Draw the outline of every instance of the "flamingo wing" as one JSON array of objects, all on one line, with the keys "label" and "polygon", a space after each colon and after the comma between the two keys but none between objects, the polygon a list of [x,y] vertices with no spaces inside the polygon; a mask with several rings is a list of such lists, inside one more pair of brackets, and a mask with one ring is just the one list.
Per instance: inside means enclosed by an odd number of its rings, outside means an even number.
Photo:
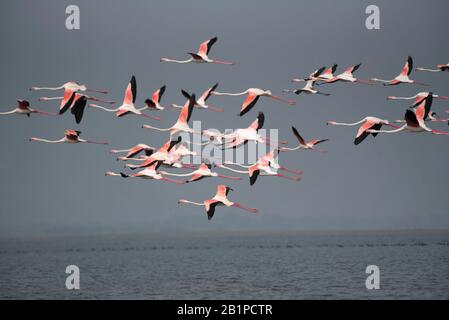
[{"label": "flamingo wing", "polygon": [[210,50],[213,45],[217,40],[217,37],[214,37],[214,38],[207,40],[201,43],[199,47],[198,52],[197,54],[200,56],[206,56],[208,55]]},{"label": "flamingo wing", "polygon": [[199,100],[204,102],[208,101],[207,100],[210,96],[213,91],[215,91],[218,86],[218,83],[215,84],[215,85],[205,91],[204,91]]},{"label": "flamingo wing", "polygon": [[257,119],[253,121],[249,127],[249,128],[257,131],[258,130],[262,128],[264,124],[265,117],[263,112],[259,112]]},{"label": "flamingo wing", "polygon": [[[132,158],[137,155],[143,150],[145,149],[138,145],[137,145],[135,146],[129,150],[126,156],[126,158]],[[148,154],[147,156],[149,156]]]},{"label": "flamingo wing", "polygon": [[312,145],[316,145],[327,141],[330,139],[323,139],[319,140],[317,139],[313,139],[315,140],[311,140],[310,142]]},{"label": "flamingo wing", "polygon": [[75,98],[76,92],[71,90],[65,90],[64,93],[64,95],[60,103],[60,107],[59,114],[62,114],[66,112],[72,104],[74,102]]},{"label": "flamingo wing", "polygon": [[356,145],[360,144],[370,133],[366,130],[373,129],[376,124],[376,122],[368,120],[366,120],[359,128],[355,138],[354,143]]},{"label": "flamingo wing", "polygon": [[249,176],[250,184],[251,186],[255,184],[260,173],[260,169],[255,165],[250,167],[248,173],[249,171]]},{"label": "flamingo wing", "polygon": [[188,100],[182,108],[178,119],[179,122],[185,122],[187,123],[189,121],[196,101],[195,94],[189,95],[186,91],[182,90],[182,93]]},{"label": "flamingo wing", "polygon": [[136,93],[137,88],[136,83],[136,79],[134,75],[133,75],[125,91],[125,94],[123,104],[127,104],[129,105],[134,104],[134,103],[136,99]]},{"label": "flamingo wing", "polygon": [[155,102],[159,103],[165,91],[166,87],[165,85],[163,86],[157,90],[152,94],[152,101]]},{"label": "flamingo wing", "polygon": [[64,132],[66,138],[70,140],[76,140],[78,139],[80,134],[81,134],[81,131],[73,130],[69,129],[71,130],[65,130],[65,134]]},{"label": "flamingo wing", "polygon": [[72,108],[71,109],[71,113],[75,116],[75,120],[78,125],[81,122],[83,115],[87,102],[87,97],[83,95],[81,95],[73,104]]},{"label": "flamingo wing", "polygon": [[212,199],[211,199],[204,201],[205,208],[208,218],[208,220],[211,220],[214,215],[216,207],[219,203],[221,203],[220,201]]},{"label": "flamingo wing", "polygon": [[204,178],[204,176],[200,173],[196,173],[192,175],[190,180],[189,181],[189,182],[193,182],[198,181]]},{"label": "flamingo wing", "polygon": [[409,76],[413,68],[413,60],[411,56],[408,56],[407,60],[405,64],[402,69],[400,74],[404,76]]},{"label": "flamingo wing", "polygon": [[361,65],[361,63],[358,64],[354,66],[350,67],[344,71],[344,73],[348,73],[351,74],[357,70],[358,70]]},{"label": "flamingo wing", "polygon": [[257,102],[260,96],[255,94],[255,93],[250,92],[247,96],[241,107],[240,114],[238,115],[242,116],[251,110]]},{"label": "flamingo wing", "polygon": [[416,116],[415,112],[411,111],[413,110],[408,109],[405,114],[404,118],[408,126],[413,127],[420,127],[419,122]]},{"label": "flamingo wing", "polygon": [[126,109],[123,108],[116,112],[116,116],[118,117],[122,117],[130,113],[130,111]]},{"label": "flamingo wing", "polygon": [[296,128],[292,126],[292,129],[293,133],[298,140],[301,145],[305,145],[306,143],[302,136],[299,133]]},{"label": "flamingo wing", "polygon": [[26,100],[19,99],[18,101],[17,99],[18,104],[18,108],[24,110],[26,110],[30,105],[30,103]]},{"label": "flamingo wing", "polygon": [[321,75],[326,68],[325,66],[322,67],[316,70],[312,73],[310,77],[317,77]]}]

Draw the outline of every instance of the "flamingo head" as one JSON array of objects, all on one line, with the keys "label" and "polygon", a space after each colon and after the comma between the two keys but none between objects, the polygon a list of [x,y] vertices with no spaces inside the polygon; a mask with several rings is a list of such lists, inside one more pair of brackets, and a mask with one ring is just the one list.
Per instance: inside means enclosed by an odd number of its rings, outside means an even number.
[{"label": "flamingo head", "polygon": [[328,121],[327,120],[326,125],[334,125],[337,123],[334,121]]}]

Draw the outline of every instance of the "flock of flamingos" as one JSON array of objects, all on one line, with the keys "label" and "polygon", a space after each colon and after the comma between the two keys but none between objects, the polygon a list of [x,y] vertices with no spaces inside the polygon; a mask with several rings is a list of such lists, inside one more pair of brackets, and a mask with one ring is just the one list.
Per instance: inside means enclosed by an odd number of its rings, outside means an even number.
[{"label": "flock of flamingos", "polygon": [[[230,133],[222,133],[210,130],[204,130],[200,133],[196,132],[188,125],[194,108],[220,112],[225,110],[208,104],[208,99],[212,96],[246,96],[239,113],[241,117],[254,108],[260,97],[267,97],[294,106],[295,101],[276,96],[269,90],[251,88],[239,93],[216,92],[218,83],[206,90],[199,98],[182,90],[182,94],[186,99],[185,105],[181,106],[174,104],[168,107],[162,106],[160,102],[165,90],[165,86],[155,91],[151,97],[145,100],[145,106],[136,108],[136,80],[133,76],[126,88],[123,102],[119,107],[111,109],[95,104],[87,104],[88,100],[106,104],[114,104],[114,102],[90,96],[87,92],[107,94],[107,91],[96,90],[72,81],[57,87],[32,87],[31,90],[64,90],[63,97],[42,97],[38,101],[60,100],[59,113],[51,113],[31,108],[27,100],[18,100],[18,106],[11,111],[0,113],[1,115],[18,114],[29,116],[33,113],[47,115],[60,115],[69,110],[74,115],[76,123],[80,123],[86,106],[114,113],[118,117],[132,114],[158,121],[160,117],[149,115],[143,111],[160,111],[168,108],[180,109],[177,121],[170,128],[160,128],[145,124],[142,128],[169,132],[169,139],[160,149],[143,144],[138,144],[130,148],[121,150],[113,149],[111,153],[124,153],[116,159],[124,161],[135,161],[135,164],[126,163],[126,167],[133,170],[142,169],[138,173],[131,174],[107,172],[106,176],[130,177],[160,180],[180,184],[197,181],[207,177],[213,177],[240,180],[240,176],[228,176],[212,171],[213,166],[207,158],[198,166],[182,162],[184,156],[198,155],[189,149],[192,142],[182,140],[178,133],[200,134],[208,140],[200,145],[214,143],[226,149],[239,147],[250,141],[270,145],[271,140],[259,135],[258,130],[264,125],[265,113],[259,112],[257,118],[246,128],[237,129]],[[411,97],[401,97],[389,96],[388,99],[395,100],[399,99],[413,100],[413,105],[406,110],[403,120],[391,121],[370,116],[353,123],[342,123],[328,120],[327,125],[344,126],[360,126],[355,137],[354,144],[359,145],[370,133],[374,138],[378,133],[423,132],[449,136],[449,132],[428,128],[427,122],[445,122],[449,123],[449,119],[440,118],[435,112],[431,112],[433,99],[442,99],[449,100],[449,97],[426,92],[420,92]],[[240,174],[249,175],[250,186],[254,184],[259,176],[274,176],[297,181],[301,179],[302,171],[289,169],[279,165],[277,161],[278,153],[301,149],[320,151],[316,146],[328,139],[305,141],[294,126],[293,133],[299,144],[294,147],[277,146],[253,164],[244,164],[225,161],[214,166]],[[291,79],[293,83],[305,82],[303,88],[292,90],[283,89],[285,93],[302,94],[313,94],[330,95],[316,89],[315,86],[333,83],[337,81],[370,84],[380,82],[387,86],[399,85],[403,83],[425,85],[409,78],[413,68],[413,60],[409,56],[400,73],[390,81],[374,78],[367,80],[358,79],[353,74],[359,69],[360,64],[348,68],[335,76],[337,65],[328,68],[323,67],[314,71],[307,77]],[[218,185],[215,196],[202,202],[179,200],[179,204],[190,204],[204,207],[209,220],[213,217],[216,206],[233,206],[254,213],[259,210],[228,200],[228,194],[232,189],[225,185]],[[208,63],[233,65],[233,62],[209,58],[209,51],[218,38],[214,37],[200,44],[197,53],[189,53],[190,58],[185,60],[161,58],[160,62],[181,63]],[[29,140],[50,143],[85,143],[106,144],[108,143],[82,139],[80,130],[66,130],[62,139],[55,140],[33,137]],[[415,68],[419,71],[438,72],[449,71],[449,63],[437,65],[435,69]],[[162,166],[170,168],[187,168],[192,172],[181,174],[172,173],[158,169]],[[191,177],[186,181],[172,179],[168,176]],[[382,126],[390,126],[392,130],[381,130]],[[287,172],[291,175],[280,174],[279,171]]]}]

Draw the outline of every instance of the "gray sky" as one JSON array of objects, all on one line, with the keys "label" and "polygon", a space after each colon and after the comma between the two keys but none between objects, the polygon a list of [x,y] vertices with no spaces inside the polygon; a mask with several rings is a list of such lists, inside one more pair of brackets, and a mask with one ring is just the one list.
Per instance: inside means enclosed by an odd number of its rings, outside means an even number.
[{"label": "gray sky", "polygon": [[[321,87],[332,96],[299,96],[294,107],[261,98],[253,110],[242,118],[236,117],[243,97],[211,97],[211,104],[225,108],[224,114],[195,110],[191,119],[203,121],[203,127],[222,129],[247,126],[261,110],[266,114],[265,128],[280,128],[280,138],[294,142],[289,126],[295,125],[305,138],[330,138],[329,142],[320,146],[329,153],[295,152],[280,156],[281,165],[305,170],[303,181],[298,183],[272,178],[262,179],[252,188],[246,178],[240,182],[211,179],[183,186],[135,179],[105,178],[104,172],[123,168],[108,151],[111,147],[124,148],[140,142],[158,146],[168,138],[165,134],[140,128],[142,124],[156,122],[131,116],[119,119],[99,110],[87,110],[81,124],[77,126],[69,113],[61,117],[47,117],[35,115],[30,118],[16,116],[0,117],[1,172],[0,236],[9,236],[111,232],[150,232],[264,229],[449,228],[447,203],[449,172],[447,167],[449,137],[424,134],[379,135],[375,140],[370,137],[357,147],[352,144],[357,128],[326,127],[326,120],[354,122],[368,115],[391,119],[401,119],[409,102],[386,102],[387,95],[413,95],[424,88],[411,85],[392,87],[340,83]],[[50,1],[0,1],[0,31],[2,42],[0,69],[2,111],[15,105],[17,98],[29,99],[36,108],[57,111],[57,103],[39,103],[36,98],[61,92],[31,92],[27,89],[33,85],[55,86],[73,80],[110,91],[108,98],[121,102],[124,89],[132,74],[137,78],[139,104],[162,84],[168,85],[163,104],[184,102],[179,89],[198,93],[218,81],[222,91],[237,92],[252,87],[267,88],[280,95],[282,89],[291,87],[291,77],[305,75],[323,65],[339,64],[339,69],[362,62],[357,75],[362,78],[376,77],[390,79],[398,74],[408,54],[413,57],[416,66],[430,66],[448,62],[449,46],[447,39],[449,2],[445,1],[242,1]],[[254,216],[233,208],[219,208],[213,220],[208,221],[201,207],[179,207],[176,200],[183,198],[200,201],[214,195],[216,185],[225,181],[236,190],[229,199],[260,209],[261,215]],[[210,56],[238,62],[236,66],[161,64],[159,57],[184,58],[187,51],[196,50],[199,43],[214,36],[219,36]],[[110,141],[110,146],[82,145],[53,145],[27,142],[30,136],[60,138],[64,129],[81,129],[84,138]],[[431,84],[432,92],[449,96],[449,73],[412,73],[414,79]],[[76,3],[81,9],[81,30],[68,32],[65,27],[65,7]],[[365,7],[376,3],[381,9],[381,29],[370,31],[365,28]],[[162,127],[171,125],[177,116],[174,112],[159,112],[164,121],[155,124]],[[433,110],[443,115],[449,104],[435,100]],[[434,128],[449,129],[445,124],[432,124]]]}]

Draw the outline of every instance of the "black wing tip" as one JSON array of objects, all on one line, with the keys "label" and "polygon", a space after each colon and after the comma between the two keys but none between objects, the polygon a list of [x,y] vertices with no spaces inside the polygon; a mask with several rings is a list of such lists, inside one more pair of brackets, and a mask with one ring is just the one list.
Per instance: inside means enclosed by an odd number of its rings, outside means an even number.
[{"label": "black wing tip", "polygon": [[190,97],[191,97],[189,93],[183,89],[181,89],[181,92],[184,97],[188,99],[190,99]]}]

